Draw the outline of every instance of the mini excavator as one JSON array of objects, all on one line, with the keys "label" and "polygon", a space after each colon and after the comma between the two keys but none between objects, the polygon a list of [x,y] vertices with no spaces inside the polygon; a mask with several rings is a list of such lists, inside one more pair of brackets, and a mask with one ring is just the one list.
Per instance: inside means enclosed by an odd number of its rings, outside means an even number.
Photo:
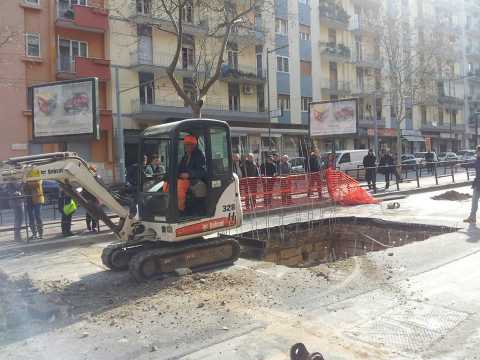
[{"label": "mini excavator", "polygon": [[[56,180],[61,189],[94,217],[104,222],[113,232],[120,241],[106,247],[102,253],[102,263],[111,270],[122,271],[128,270],[137,281],[144,281],[171,273],[180,268],[188,268],[195,272],[233,264],[239,258],[240,248],[236,240],[217,233],[239,227],[243,221],[238,178],[232,171],[230,129],[226,122],[208,119],[189,119],[150,127],[144,130],[140,136],[137,167],[131,180],[133,189],[131,196],[127,197],[121,193],[109,190],[89,169],[87,163],[74,152],[60,152],[12,158],[0,163],[0,184],[44,180]],[[187,191],[184,205],[180,206],[178,185],[180,174],[179,166],[186,153],[184,137],[196,138],[196,146],[203,156],[204,163],[201,178],[189,178],[191,190]],[[144,159],[155,159],[159,166],[153,171],[145,172]],[[119,217],[115,222],[105,209]]]}]

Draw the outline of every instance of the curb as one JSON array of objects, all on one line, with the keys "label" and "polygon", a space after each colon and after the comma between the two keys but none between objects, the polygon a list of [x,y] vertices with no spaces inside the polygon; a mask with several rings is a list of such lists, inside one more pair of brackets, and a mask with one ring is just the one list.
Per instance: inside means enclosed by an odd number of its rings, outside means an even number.
[{"label": "curb", "polygon": [[372,195],[377,199],[381,199],[384,197],[389,197],[393,195],[408,195],[418,193],[429,192],[448,189],[453,188],[462,187],[470,185],[474,182],[472,181],[463,181],[465,182],[451,183],[449,184],[435,185],[423,188],[418,188],[407,190],[394,191],[386,193]]},{"label": "curb", "polygon": [[56,240],[49,240],[36,243],[22,244],[18,244],[0,249],[0,257],[5,257],[11,255],[17,255],[20,253],[26,253],[71,247],[94,244],[94,243],[111,242],[115,241],[115,235],[110,231],[108,232],[83,236],[78,234],[68,238],[63,238]]}]

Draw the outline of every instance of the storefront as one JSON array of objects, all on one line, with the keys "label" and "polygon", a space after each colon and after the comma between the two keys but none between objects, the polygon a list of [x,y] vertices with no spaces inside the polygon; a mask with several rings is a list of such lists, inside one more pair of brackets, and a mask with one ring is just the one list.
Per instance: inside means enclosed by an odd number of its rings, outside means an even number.
[{"label": "storefront", "polygon": [[422,135],[421,131],[417,130],[404,130],[404,128],[401,132],[402,136],[402,141],[403,153],[409,153],[414,154],[418,152],[421,152],[425,151],[425,139]]}]

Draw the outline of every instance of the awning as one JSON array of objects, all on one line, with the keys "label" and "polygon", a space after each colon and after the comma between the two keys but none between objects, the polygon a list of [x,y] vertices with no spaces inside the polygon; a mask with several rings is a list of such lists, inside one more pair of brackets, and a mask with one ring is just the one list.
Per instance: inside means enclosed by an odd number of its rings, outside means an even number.
[{"label": "awning", "polygon": [[415,136],[411,135],[413,136],[402,136],[402,138],[409,142],[423,142],[425,141],[424,137],[420,136]]}]

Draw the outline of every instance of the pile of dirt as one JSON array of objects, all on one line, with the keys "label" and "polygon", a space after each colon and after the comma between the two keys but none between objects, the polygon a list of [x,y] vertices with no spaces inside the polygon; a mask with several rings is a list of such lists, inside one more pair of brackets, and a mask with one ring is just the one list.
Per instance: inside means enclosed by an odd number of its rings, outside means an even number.
[{"label": "pile of dirt", "polygon": [[468,199],[472,197],[470,194],[462,193],[460,193],[454,190],[451,190],[444,193],[432,197],[433,200],[439,200],[460,201]]}]

